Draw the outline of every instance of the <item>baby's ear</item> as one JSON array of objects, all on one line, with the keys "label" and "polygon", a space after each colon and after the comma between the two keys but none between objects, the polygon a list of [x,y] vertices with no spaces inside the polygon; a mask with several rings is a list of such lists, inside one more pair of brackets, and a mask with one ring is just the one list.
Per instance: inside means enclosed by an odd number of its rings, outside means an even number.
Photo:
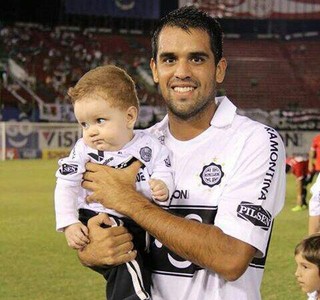
[{"label": "baby's ear", "polygon": [[127,109],[127,117],[126,115],[127,121],[127,128],[133,129],[138,116],[138,109],[134,106],[132,106]]}]

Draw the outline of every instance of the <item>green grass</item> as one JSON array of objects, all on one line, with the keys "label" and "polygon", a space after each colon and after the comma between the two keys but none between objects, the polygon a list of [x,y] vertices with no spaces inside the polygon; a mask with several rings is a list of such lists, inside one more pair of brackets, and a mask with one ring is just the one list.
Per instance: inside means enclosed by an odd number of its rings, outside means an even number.
[{"label": "green grass", "polygon": [[52,300],[61,299],[65,300],[84,299],[104,299],[105,292],[104,280],[96,273],[82,266],[77,259],[76,252],[66,245],[64,235],[55,232],[55,225],[53,205],[53,193],[55,182],[54,172],[57,166],[56,161],[45,161],[21,160],[0,162],[0,226],[1,230],[0,239],[0,299],[27,299]]},{"label": "green grass", "polygon": [[[79,263],[75,251],[68,248],[63,235],[55,232],[55,227],[53,203],[53,193],[55,182],[56,161],[36,160],[17,160],[0,162],[0,262],[0,298],[9,300],[14,299],[42,300],[61,299],[65,300],[84,299],[105,299],[104,279],[96,273],[84,267]],[[285,207],[275,222],[262,288],[263,300],[283,299],[298,300],[307,299],[297,285],[294,278],[295,264],[293,254],[294,247],[307,233],[308,211],[294,213],[290,210],[295,204],[295,191],[293,175],[288,175],[287,197]]]}]

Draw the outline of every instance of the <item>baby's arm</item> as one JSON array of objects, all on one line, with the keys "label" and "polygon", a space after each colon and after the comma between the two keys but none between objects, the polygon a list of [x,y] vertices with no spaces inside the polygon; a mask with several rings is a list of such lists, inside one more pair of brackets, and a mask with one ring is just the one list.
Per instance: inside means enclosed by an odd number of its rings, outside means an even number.
[{"label": "baby's arm", "polygon": [[72,249],[80,250],[82,249],[90,242],[88,236],[88,228],[80,222],[78,223],[72,224],[68,226],[64,229],[65,236],[69,247],[74,248]]},{"label": "baby's arm", "polygon": [[158,201],[164,201],[168,200],[169,192],[169,191],[166,185],[162,180],[158,179],[150,179],[149,181],[149,185],[151,189],[151,193],[153,198]]}]

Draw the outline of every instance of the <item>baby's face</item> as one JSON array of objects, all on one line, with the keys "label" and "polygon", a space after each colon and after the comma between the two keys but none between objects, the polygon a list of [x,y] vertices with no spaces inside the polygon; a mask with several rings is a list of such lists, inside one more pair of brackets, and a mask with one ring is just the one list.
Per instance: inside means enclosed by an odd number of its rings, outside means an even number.
[{"label": "baby's face", "polygon": [[319,270],[318,266],[308,261],[307,261],[300,253],[295,256],[295,260],[297,264],[297,268],[295,274],[297,280],[301,288],[304,292],[308,293],[316,291],[320,291],[320,279]]},{"label": "baby's face", "polygon": [[74,112],[78,123],[82,126],[84,142],[91,148],[103,151],[115,151],[119,150],[132,139],[132,128],[128,127],[127,112],[113,106],[107,101],[98,96],[93,94],[93,95],[84,98],[75,102],[74,107]]}]

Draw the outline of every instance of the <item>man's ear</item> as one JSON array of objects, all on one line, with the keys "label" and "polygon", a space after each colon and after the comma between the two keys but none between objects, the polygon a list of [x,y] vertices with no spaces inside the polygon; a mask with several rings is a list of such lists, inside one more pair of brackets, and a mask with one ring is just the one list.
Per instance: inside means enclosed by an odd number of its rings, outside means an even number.
[{"label": "man's ear", "polygon": [[227,66],[227,62],[225,58],[221,58],[219,62],[216,67],[216,82],[218,83],[222,83],[224,79],[226,72]]},{"label": "man's ear", "polygon": [[152,72],[153,76],[153,79],[155,83],[158,83],[159,82],[157,69],[156,65],[156,61],[152,58],[151,57],[150,64],[150,68]]},{"label": "man's ear", "polygon": [[127,109],[126,122],[127,120],[127,128],[129,129],[133,129],[136,121],[137,121],[138,115],[138,109],[134,106],[132,106]]}]

